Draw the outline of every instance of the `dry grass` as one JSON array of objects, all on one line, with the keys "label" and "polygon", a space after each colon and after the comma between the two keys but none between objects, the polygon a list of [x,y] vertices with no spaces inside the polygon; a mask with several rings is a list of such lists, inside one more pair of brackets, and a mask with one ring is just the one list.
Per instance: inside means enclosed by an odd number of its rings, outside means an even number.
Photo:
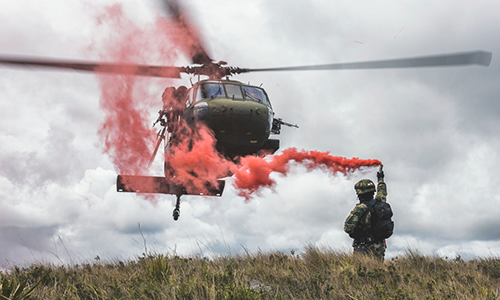
[{"label": "dry grass", "polygon": [[[424,256],[409,250],[403,256],[380,262],[369,257],[360,257],[336,251],[309,246],[300,255],[277,252],[252,254],[248,253],[224,256],[211,259],[200,257],[181,257],[173,255],[153,254],[126,262],[84,264],[71,267],[38,264],[22,269],[16,268],[11,272],[3,275],[3,282],[27,283],[25,290],[40,282],[33,291],[32,299],[498,299],[500,295],[500,259],[493,258],[464,261],[458,258],[454,260]],[[252,288],[250,282],[259,280],[261,288]]]}]

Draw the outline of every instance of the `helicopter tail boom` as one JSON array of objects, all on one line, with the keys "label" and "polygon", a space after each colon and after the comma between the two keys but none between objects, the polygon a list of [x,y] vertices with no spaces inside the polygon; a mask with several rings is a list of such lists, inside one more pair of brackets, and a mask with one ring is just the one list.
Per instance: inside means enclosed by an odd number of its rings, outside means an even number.
[{"label": "helicopter tail boom", "polygon": [[117,175],[117,192],[124,192],[147,193],[154,193],[178,195],[192,195],[215,196],[221,196],[225,186],[225,181],[221,180],[218,180],[218,186],[214,187],[207,184],[207,188],[203,191],[191,191],[189,192],[181,186],[177,185],[172,182],[168,181],[166,177],[143,176],[121,175]]}]

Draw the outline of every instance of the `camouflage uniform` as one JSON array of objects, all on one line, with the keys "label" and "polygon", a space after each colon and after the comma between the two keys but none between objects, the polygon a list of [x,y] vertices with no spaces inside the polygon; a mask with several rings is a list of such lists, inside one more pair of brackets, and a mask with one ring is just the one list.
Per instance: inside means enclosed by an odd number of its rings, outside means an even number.
[{"label": "camouflage uniform", "polygon": [[[357,230],[368,230],[371,226],[371,211],[365,212],[368,208],[366,204],[360,201],[355,207],[345,221],[344,226],[344,231],[351,235]],[[385,240],[375,242],[371,242],[365,238],[358,239],[354,239],[353,243],[354,253],[372,254],[383,260],[385,252],[386,246]],[[386,203],[387,190],[386,185],[382,177],[378,180],[377,191],[375,198],[376,200],[381,199],[379,200]]]}]

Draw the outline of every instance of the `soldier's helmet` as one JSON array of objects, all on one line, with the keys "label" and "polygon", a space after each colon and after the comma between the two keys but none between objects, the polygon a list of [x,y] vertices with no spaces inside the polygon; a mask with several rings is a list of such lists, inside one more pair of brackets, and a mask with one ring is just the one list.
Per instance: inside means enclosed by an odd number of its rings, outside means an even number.
[{"label": "soldier's helmet", "polygon": [[374,193],[376,189],[375,188],[375,184],[370,180],[368,179],[364,179],[357,182],[354,187],[355,190],[357,195],[360,195],[368,193]]}]

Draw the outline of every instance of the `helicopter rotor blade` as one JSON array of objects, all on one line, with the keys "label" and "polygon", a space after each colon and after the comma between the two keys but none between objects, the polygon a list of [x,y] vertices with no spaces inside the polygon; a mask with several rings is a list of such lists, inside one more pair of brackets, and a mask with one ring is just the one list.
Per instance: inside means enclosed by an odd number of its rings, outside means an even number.
[{"label": "helicopter rotor blade", "polygon": [[197,31],[194,27],[193,23],[189,20],[188,16],[179,4],[177,0],[163,0],[168,9],[170,15],[178,25],[182,31],[186,38],[186,48],[187,54],[191,57],[192,63],[197,64],[210,64],[212,61],[201,41],[201,37]]},{"label": "helicopter rotor blade", "polygon": [[184,72],[185,68],[180,67],[162,66],[143,65],[133,64],[91,62],[85,61],[67,61],[43,58],[23,57],[8,57],[0,56],[0,64],[5,64],[21,66],[53,68],[58,69],[69,69],[83,71],[88,71],[98,73],[103,73],[147,76],[169,78],[180,78],[180,72]]},{"label": "helicopter rotor blade", "polygon": [[415,68],[422,67],[445,66],[452,66],[475,65],[489,66],[492,58],[492,53],[484,51],[476,51],[472,52],[468,52],[417,57],[409,58],[386,60],[361,62],[328,64],[320,65],[299,66],[291,67],[268,68],[252,69],[243,69],[247,72],[282,71],[292,71],[315,70],[336,70],[359,69],[374,69],[397,68]]}]

